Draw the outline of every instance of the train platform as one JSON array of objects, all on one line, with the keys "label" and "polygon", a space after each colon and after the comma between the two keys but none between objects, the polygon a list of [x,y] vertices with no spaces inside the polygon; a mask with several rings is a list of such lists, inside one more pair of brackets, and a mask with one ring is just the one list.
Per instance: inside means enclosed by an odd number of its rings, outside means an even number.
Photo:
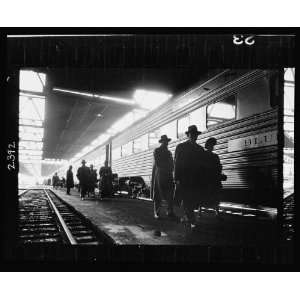
[{"label": "train platform", "polygon": [[[276,242],[277,225],[274,218],[269,216],[249,211],[242,211],[233,206],[221,207],[221,218],[216,218],[213,211],[205,210],[197,220],[197,227],[193,230],[178,221],[171,220],[164,216],[159,220],[153,219],[153,207],[152,202],[138,199],[130,199],[125,197],[117,196],[103,199],[90,197],[82,201],[77,191],[73,190],[71,195],[67,195],[65,189],[51,189],[55,194],[91,221],[96,226],[112,238],[116,244],[127,245],[214,245],[238,246],[239,245],[245,246],[270,245]],[[182,210],[176,207],[175,212],[180,218],[182,215]]]}]

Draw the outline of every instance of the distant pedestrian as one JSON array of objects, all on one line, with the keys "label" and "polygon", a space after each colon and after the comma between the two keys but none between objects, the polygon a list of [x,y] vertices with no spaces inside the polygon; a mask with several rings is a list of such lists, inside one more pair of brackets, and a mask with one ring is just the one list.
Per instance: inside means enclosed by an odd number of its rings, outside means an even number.
[{"label": "distant pedestrian", "polygon": [[90,170],[86,165],[85,166],[86,162],[85,160],[82,160],[82,166],[78,168],[77,173],[77,177],[79,181],[81,197],[81,201],[82,199],[83,201],[86,194],[88,191],[90,174]]},{"label": "distant pedestrian", "polygon": [[205,195],[201,204],[200,203],[199,211],[201,214],[201,206],[213,208],[217,216],[219,215],[220,193],[221,195],[222,185],[221,181],[225,179],[226,176],[222,174],[222,166],[218,155],[213,152],[214,147],[217,143],[217,141],[213,136],[206,141],[205,146],[206,150],[205,154],[207,165],[207,171],[206,173],[207,183]]},{"label": "distant pedestrian", "polygon": [[108,166],[108,161],[106,160],[104,164],[105,165],[101,167],[99,171],[100,179],[99,187],[101,196],[102,198],[105,197],[111,197],[113,192],[112,181],[112,172],[111,167]]},{"label": "distant pedestrian", "polygon": [[66,186],[67,190],[66,192],[69,196],[70,194],[70,189],[74,187],[74,181],[73,177],[72,166],[70,165],[66,175]]},{"label": "distant pedestrian", "polygon": [[90,168],[90,172],[89,189],[89,193],[93,194],[94,198],[95,196],[95,188],[97,185],[97,172],[94,168],[93,170],[93,166],[91,163]]},{"label": "distant pedestrian", "polygon": [[174,189],[173,170],[174,169],[172,153],[168,149],[168,143],[172,140],[166,136],[168,135],[162,135],[159,141],[162,145],[154,150],[154,161],[152,173],[151,188],[151,198],[153,199],[154,207],[154,218],[160,219],[162,202],[164,199],[167,203],[167,216],[172,218],[176,218],[173,209],[173,193]]},{"label": "distant pedestrian", "polygon": [[201,193],[205,187],[205,151],[196,141],[198,137],[201,133],[195,125],[191,125],[185,133],[187,134],[188,140],[177,145],[175,152],[175,166],[174,175],[176,184],[176,188],[179,192],[179,196],[182,201],[185,217],[181,221],[187,221],[192,229],[196,226],[194,210],[199,207]]},{"label": "distant pedestrian", "polygon": [[66,180],[63,176],[61,182],[61,187],[64,188],[66,184]]},{"label": "distant pedestrian", "polygon": [[59,184],[59,178],[57,174],[57,171],[52,178],[52,184],[54,189],[57,189]]}]

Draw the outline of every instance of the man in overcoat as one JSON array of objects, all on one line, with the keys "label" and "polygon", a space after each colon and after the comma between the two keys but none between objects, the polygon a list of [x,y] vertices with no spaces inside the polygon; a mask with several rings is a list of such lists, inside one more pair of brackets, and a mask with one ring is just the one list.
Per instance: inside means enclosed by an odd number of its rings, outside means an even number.
[{"label": "man in overcoat", "polygon": [[97,172],[93,167],[92,163],[90,166],[90,176],[89,187],[89,191],[95,198],[95,188],[97,185]]},{"label": "man in overcoat", "polygon": [[111,197],[113,193],[112,181],[113,179],[112,175],[112,171],[111,167],[108,166],[108,161],[106,160],[104,164],[105,165],[101,167],[99,171],[100,179],[99,187],[102,199],[104,197]]},{"label": "man in overcoat", "polygon": [[59,182],[59,178],[57,174],[57,171],[52,178],[52,184],[54,189],[57,189]]},{"label": "man in overcoat", "polygon": [[168,143],[172,140],[166,136],[168,135],[162,135],[159,141],[162,145],[154,150],[154,163],[152,172],[151,189],[152,197],[154,205],[154,218],[160,218],[162,200],[165,200],[167,203],[167,216],[172,218],[176,218],[173,209],[173,193],[174,189],[173,172],[174,167],[172,153],[168,149]]},{"label": "man in overcoat", "polygon": [[85,166],[86,162],[85,160],[82,160],[82,166],[78,168],[77,173],[77,177],[79,181],[81,197],[81,200],[84,200],[84,198],[87,192],[88,192],[90,175],[90,170],[86,165]]},{"label": "man in overcoat", "polygon": [[205,144],[206,154],[206,161],[208,165],[208,168],[206,173],[207,183],[205,199],[200,204],[199,211],[201,214],[201,205],[208,207],[214,208],[217,217],[219,214],[219,209],[220,199],[222,188],[222,180],[226,180],[227,176],[222,173],[222,165],[219,156],[213,152],[214,147],[217,143],[216,138],[212,137],[207,140]]},{"label": "man in overcoat", "polygon": [[73,177],[72,166],[70,165],[66,175],[66,186],[67,190],[66,192],[69,196],[70,194],[70,189],[74,187],[74,181]]},{"label": "man in overcoat", "polygon": [[199,207],[202,192],[205,187],[205,173],[206,169],[205,156],[205,151],[202,146],[198,145],[196,141],[201,132],[198,130],[196,125],[191,125],[185,133],[187,134],[188,140],[177,145],[175,152],[175,162],[174,177],[176,185],[176,189],[180,191],[179,196],[182,201],[182,203],[186,219],[192,228],[196,227],[195,220],[194,210]]}]

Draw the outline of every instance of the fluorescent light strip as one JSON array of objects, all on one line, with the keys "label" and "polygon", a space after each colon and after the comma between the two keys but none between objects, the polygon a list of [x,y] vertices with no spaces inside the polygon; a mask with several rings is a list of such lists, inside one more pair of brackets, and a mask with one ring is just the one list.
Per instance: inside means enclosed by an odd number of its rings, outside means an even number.
[{"label": "fluorescent light strip", "polygon": [[113,101],[130,105],[136,105],[136,103],[134,101],[126,99],[115,97],[90,93],[80,92],[72,90],[56,88],[53,88],[53,91],[57,91],[67,93],[79,95],[95,98],[101,98],[99,99],[109,100]]}]

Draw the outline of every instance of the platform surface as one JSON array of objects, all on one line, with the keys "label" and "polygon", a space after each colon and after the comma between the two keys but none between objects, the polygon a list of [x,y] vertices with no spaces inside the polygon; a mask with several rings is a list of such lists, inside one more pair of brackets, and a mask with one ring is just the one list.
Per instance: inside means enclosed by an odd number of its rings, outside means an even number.
[{"label": "platform surface", "polygon": [[[153,218],[153,205],[151,201],[146,201],[135,199],[130,199],[123,197],[116,197],[109,199],[99,199],[89,198],[82,201],[77,191],[73,189],[70,195],[66,195],[65,189],[50,189],[56,194],[90,220],[95,225],[111,237],[118,244],[124,244],[165,245],[229,245],[262,246],[275,244],[278,230],[275,220],[268,218],[255,216],[250,213],[242,214],[238,211],[228,211],[225,214],[225,208],[221,215],[221,219],[215,218],[213,211],[205,211],[198,219],[198,227],[191,232],[190,228],[179,222],[173,221],[164,216],[160,221]],[[182,216],[182,210],[176,207],[175,211],[178,216]],[[160,231],[161,235],[157,236],[155,231]]]}]

